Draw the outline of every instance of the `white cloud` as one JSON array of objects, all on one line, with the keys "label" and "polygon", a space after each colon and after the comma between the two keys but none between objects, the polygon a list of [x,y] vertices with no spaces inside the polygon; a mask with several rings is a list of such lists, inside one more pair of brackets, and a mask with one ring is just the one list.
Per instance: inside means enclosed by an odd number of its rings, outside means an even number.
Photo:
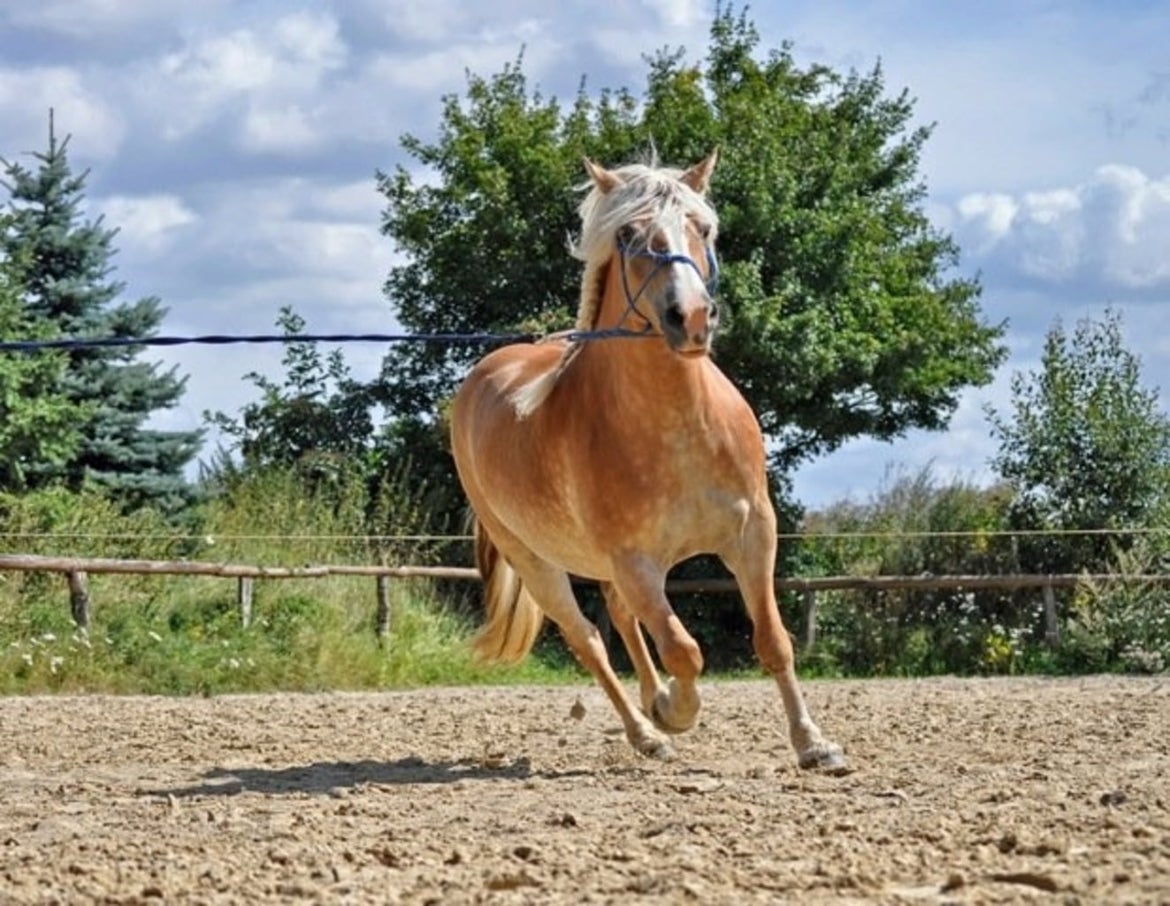
[{"label": "white cloud", "polygon": [[[541,0],[496,0],[492,4],[470,3],[465,0],[396,0],[391,4],[380,3],[381,17],[387,30],[402,43],[445,47],[477,41],[491,45],[504,38],[527,35],[535,38],[548,30],[548,17],[553,11],[548,3]],[[562,2],[560,12],[567,12],[570,4]]]},{"label": "white cloud", "polygon": [[90,87],[81,73],[66,66],[45,66],[20,69],[0,68],[0,119],[4,124],[3,147],[0,153],[9,158],[24,152],[46,150],[48,143],[48,111],[53,109],[58,125],[57,136],[60,141],[68,132],[83,137],[86,157],[105,159],[113,155],[119,148],[125,134],[125,124],[113,105]]},{"label": "white cloud", "polygon": [[[5,4],[0,17],[15,26],[42,29],[76,38],[91,39],[97,36],[165,22],[190,11],[193,5],[187,0],[37,0],[31,2],[15,0]],[[224,5],[222,0],[199,0],[200,12],[205,16],[213,14],[218,6]]]},{"label": "white cloud", "polygon": [[438,100],[438,95],[463,88],[467,71],[483,76],[499,71],[505,64],[514,62],[523,48],[525,73],[532,83],[539,83],[541,74],[555,64],[564,49],[563,43],[555,34],[542,32],[535,20],[525,20],[505,28],[476,33],[465,40],[454,41],[444,46],[410,51],[388,51],[377,55],[371,62],[368,73],[372,80],[385,86],[423,96],[429,101]]},{"label": "white cloud", "polygon": [[244,149],[255,152],[308,150],[317,147],[322,138],[314,126],[312,115],[296,103],[281,107],[271,106],[252,109],[247,113],[242,127],[241,144]]},{"label": "white cloud", "polygon": [[957,205],[958,214],[961,222],[968,225],[971,240],[981,249],[988,249],[1009,233],[1020,207],[1011,196],[998,193],[974,193],[961,198]]},{"label": "white cloud", "polygon": [[1170,285],[1170,177],[1151,178],[1133,166],[1113,164],[1098,168],[1090,179],[1076,186],[1026,192],[1017,195],[976,193],[965,196],[957,203],[956,232],[961,243],[973,256],[974,262],[1001,268],[1006,272],[1054,284],[1079,280],[1098,289],[1145,290]]},{"label": "white cloud", "polygon": [[475,13],[459,0],[398,0],[384,14],[385,25],[398,37],[408,42],[440,42],[466,27],[468,16]]},{"label": "white cloud", "polygon": [[704,4],[698,0],[643,0],[644,4],[657,15],[663,24],[672,28],[687,28],[701,24],[705,24],[708,14]]},{"label": "white cloud", "polygon": [[143,196],[111,196],[100,201],[97,206],[109,227],[118,229],[117,244],[124,249],[133,247],[154,254],[164,251],[173,241],[177,229],[196,222],[198,218],[177,196],[160,194]]},{"label": "white cloud", "polygon": [[205,38],[166,55],[154,64],[158,80],[149,82],[144,89],[164,123],[164,136],[176,141],[221,116],[243,110],[237,138],[243,148],[249,151],[294,151],[317,145],[321,139],[318,117],[322,90],[330,76],[344,67],[348,54],[335,19],[328,15],[300,12],[281,17],[264,30],[245,28]]}]

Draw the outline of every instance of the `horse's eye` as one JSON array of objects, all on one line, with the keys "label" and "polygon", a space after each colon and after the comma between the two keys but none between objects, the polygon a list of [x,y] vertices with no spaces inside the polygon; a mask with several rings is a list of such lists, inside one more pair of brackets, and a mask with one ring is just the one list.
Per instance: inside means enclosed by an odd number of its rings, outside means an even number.
[{"label": "horse's eye", "polygon": [[698,230],[700,235],[703,240],[709,240],[712,230],[711,224],[707,223],[698,223]]},{"label": "horse's eye", "polygon": [[631,225],[627,224],[618,229],[616,238],[619,245],[628,247],[633,245],[637,236],[637,230]]}]

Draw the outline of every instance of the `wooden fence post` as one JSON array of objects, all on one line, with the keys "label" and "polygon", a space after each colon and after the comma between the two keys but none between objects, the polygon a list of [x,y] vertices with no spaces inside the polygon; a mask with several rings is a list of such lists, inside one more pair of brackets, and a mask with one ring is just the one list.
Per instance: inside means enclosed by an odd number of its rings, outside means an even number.
[{"label": "wooden fence post", "polygon": [[253,578],[249,576],[242,576],[238,578],[237,599],[242,627],[247,629],[250,625],[252,620],[253,592]]},{"label": "wooden fence post", "polygon": [[1049,648],[1059,648],[1060,638],[1059,626],[1054,588],[1052,583],[1046,583],[1042,587],[1044,605],[1045,627],[1045,642]]},{"label": "wooden fence post", "polygon": [[803,593],[805,616],[803,647],[805,651],[811,650],[815,644],[817,632],[817,601],[815,589],[807,588]]},{"label": "wooden fence post", "polygon": [[391,623],[390,576],[380,575],[376,577],[376,587],[377,603],[375,619],[375,632],[379,642],[384,644],[389,635]]},{"label": "wooden fence post", "polygon": [[67,577],[70,593],[70,600],[72,616],[76,624],[81,630],[88,631],[90,624],[90,599],[87,584],[87,574],[83,571],[69,571]]}]

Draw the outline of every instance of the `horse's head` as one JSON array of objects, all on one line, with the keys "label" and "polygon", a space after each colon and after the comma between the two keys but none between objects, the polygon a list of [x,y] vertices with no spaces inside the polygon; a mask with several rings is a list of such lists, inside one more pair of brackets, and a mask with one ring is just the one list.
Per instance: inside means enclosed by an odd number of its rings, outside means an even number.
[{"label": "horse's head", "polygon": [[625,308],[618,325],[634,327],[639,319],[648,331],[658,331],[674,351],[685,356],[707,355],[718,323],[718,309],[713,297],[718,271],[713,247],[718,218],[705,197],[718,152],[712,152],[706,159],[684,171],[630,165],[610,171],[586,159],[585,164],[593,189],[582,204],[583,229],[580,253],[588,261],[595,262],[604,257],[619,268]]}]

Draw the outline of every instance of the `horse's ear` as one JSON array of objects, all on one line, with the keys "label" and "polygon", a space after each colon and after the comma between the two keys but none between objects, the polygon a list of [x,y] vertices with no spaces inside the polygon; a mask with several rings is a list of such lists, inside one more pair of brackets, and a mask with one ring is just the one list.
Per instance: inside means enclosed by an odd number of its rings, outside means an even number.
[{"label": "horse's ear", "polygon": [[617,175],[594,162],[586,156],[583,160],[585,169],[597,188],[601,193],[606,194],[619,184],[620,180]]},{"label": "horse's ear", "polygon": [[719,153],[718,147],[715,147],[707,157],[687,170],[681,177],[682,182],[701,195],[706,193],[709,186],[710,179],[718,159]]}]

